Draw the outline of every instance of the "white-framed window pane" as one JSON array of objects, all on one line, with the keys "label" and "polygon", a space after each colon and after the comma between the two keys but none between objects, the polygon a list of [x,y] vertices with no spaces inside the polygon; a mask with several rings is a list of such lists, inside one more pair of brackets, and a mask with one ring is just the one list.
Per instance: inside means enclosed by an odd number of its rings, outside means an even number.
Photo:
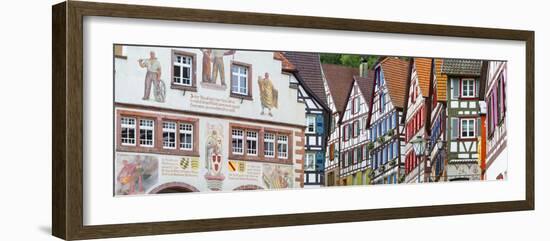
[{"label": "white-framed window pane", "polygon": [[237,129],[233,129],[232,132],[232,150],[233,154],[243,154],[243,130]]},{"label": "white-framed window pane", "polygon": [[307,152],[305,156],[305,170],[315,170],[315,159],[316,157],[314,152]]},{"label": "white-framed window pane", "polygon": [[174,83],[177,84],[187,86],[192,86],[192,67],[193,61],[191,56],[180,55],[176,55],[175,58],[173,65]]},{"label": "white-framed window pane", "polygon": [[278,136],[277,141],[277,151],[278,157],[284,159],[288,158],[288,137],[286,136]]},{"label": "white-framed window pane", "polygon": [[238,65],[232,65],[231,70],[231,92],[237,94],[244,95],[248,95],[248,71],[249,71],[247,67]]},{"label": "white-framed window pane", "polygon": [[175,149],[176,147],[176,123],[174,122],[163,122],[163,148],[168,149]]},{"label": "white-framed window pane", "polygon": [[461,122],[461,137],[466,138],[476,137],[475,136],[475,119],[462,119]]},{"label": "white-framed window pane", "polygon": [[462,82],[462,96],[465,97],[475,97],[475,80],[473,79],[463,79]]},{"label": "white-framed window pane", "polygon": [[274,157],[274,151],[275,135],[271,133],[265,133],[264,136],[264,156],[269,157]]},{"label": "white-framed window pane", "polygon": [[122,117],[121,120],[121,144],[124,145],[135,145],[136,143],[136,138],[135,134],[136,126],[136,119],[134,118]]},{"label": "white-framed window pane", "polygon": [[139,128],[140,138],[140,146],[151,147],[153,147],[154,143],[154,122],[153,120],[145,119],[141,119],[140,121],[139,119],[140,126],[139,124],[140,130]]},{"label": "white-framed window pane", "polygon": [[256,156],[257,155],[258,139],[258,133],[256,132],[251,131],[247,131],[246,141],[247,147],[246,145],[247,154]]},{"label": "white-framed window pane", "polygon": [[179,135],[180,139],[179,148],[183,150],[192,150],[193,148],[193,125],[189,123],[180,123],[179,126]]},{"label": "white-framed window pane", "polygon": [[312,115],[307,115],[306,118],[306,123],[307,127],[306,129],[306,133],[315,133],[316,120],[316,116]]}]

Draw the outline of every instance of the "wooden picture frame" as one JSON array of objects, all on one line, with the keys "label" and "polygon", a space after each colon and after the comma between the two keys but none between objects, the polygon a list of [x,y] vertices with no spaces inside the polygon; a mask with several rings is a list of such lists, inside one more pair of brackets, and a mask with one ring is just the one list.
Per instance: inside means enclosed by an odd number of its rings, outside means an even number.
[{"label": "wooden picture frame", "polygon": [[[118,4],[68,1],[52,6],[52,25],[53,29],[52,50],[53,107],[52,120],[52,232],[54,236],[68,240],[179,233],[302,225],[437,216],[529,210],[534,210],[534,140],[534,31],[436,25],[362,20],[251,13]],[[525,162],[526,168],[525,191],[525,200],[467,204],[391,208],[280,215],[275,215],[143,223],[86,226],[83,222],[83,67],[83,20],[84,16],[96,16],[218,23],[288,27],[424,35],[522,41],[526,43],[525,53],[526,67],[526,99]]]}]

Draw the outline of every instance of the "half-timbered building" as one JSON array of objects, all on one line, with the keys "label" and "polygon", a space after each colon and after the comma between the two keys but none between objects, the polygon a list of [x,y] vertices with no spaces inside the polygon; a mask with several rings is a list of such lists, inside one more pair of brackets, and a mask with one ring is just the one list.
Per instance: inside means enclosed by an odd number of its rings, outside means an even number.
[{"label": "half-timbered building", "polygon": [[429,58],[411,58],[411,71],[407,86],[408,86],[406,101],[406,108],[404,108],[405,122],[405,171],[405,176],[403,181],[409,183],[414,182],[419,183],[428,181],[430,171],[428,159],[424,157],[424,152],[420,155],[416,155],[413,145],[413,140],[420,138],[427,140],[429,138],[430,116],[431,107],[430,88],[432,76],[432,66],[433,60]]},{"label": "half-timbered building", "polygon": [[486,154],[485,163],[482,163],[483,178],[489,180],[498,180],[507,179],[507,150],[506,105],[507,62],[503,61],[487,61],[487,67],[486,78],[487,82],[485,94],[485,100],[487,105],[486,128],[487,132],[486,147]]},{"label": "half-timbered building", "polygon": [[484,106],[484,84],[480,84],[481,80],[481,73],[482,61],[475,60],[453,59],[444,59],[442,65],[442,73],[446,75],[448,79],[447,98],[447,141],[448,159],[446,167],[446,176],[448,181],[473,180],[479,180],[481,176],[479,161],[478,144],[481,131],[481,111],[480,106]]},{"label": "half-timbered building", "polygon": [[434,59],[433,68],[433,76],[431,85],[432,89],[431,99],[430,114],[429,158],[431,166],[431,171],[430,180],[434,182],[447,181],[446,175],[447,151],[446,140],[447,118],[446,114],[447,94],[447,76],[442,73],[442,69],[443,59]]},{"label": "half-timbered building", "polygon": [[374,76],[374,71],[361,71],[367,75],[365,77],[357,76],[353,76],[353,84],[349,90],[346,107],[340,122],[342,133],[341,147],[342,159],[340,167],[340,178],[348,185],[361,185],[370,184],[370,174],[372,170],[370,167],[369,160],[370,159],[368,145],[370,141],[370,129],[368,129],[368,115],[371,105]]},{"label": "half-timbered building", "polygon": [[292,64],[296,71],[294,72],[296,83],[291,83],[298,88],[298,100],[305,104],[306,126],[304,144],[304,187],[318,187],[324,184],[324,174],[326,143],[331,110],[327,105],[327,98],[324,85],[319,54],[313,53],[291,52],[284,52],[284,57]]},{"label": "half-timbered building", "polygon": [[325,160],[325,182],[327,186],[333,186],[347,183],[347,179],[340,179],[339,175],[340,171],[340,161],[342,157],[341,152],[341,130],[339,121],[345,110],[347,95],[353,83],[353,76],[359,75],[359,70],[360,69],[331,64],[322,64],[322,70],[325,83],[325,89],[327,97],[327,102],[331,112],[330,126],[328,136]]},{"label": "half-timbered building", "polygon": [[404,60],[392,57],[384,57],[378,61],[374,68],[375,72],[372,106],[369,110],[370,139],[373,143],[370,152],[373,170],[372,175],[372,182],[375,184],[398,183],[398,179],[402,174],[402,170],[404,166],[402,155],[404,152],[404,132],[403,109],[405,104],[406,90],[406,85],[408,81],[410,66],[409,61]]}]

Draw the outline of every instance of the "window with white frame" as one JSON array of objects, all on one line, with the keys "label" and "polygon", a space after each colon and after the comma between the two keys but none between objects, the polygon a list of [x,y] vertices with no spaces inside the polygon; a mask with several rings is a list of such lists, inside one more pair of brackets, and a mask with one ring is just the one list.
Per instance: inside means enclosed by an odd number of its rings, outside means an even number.
[{"label": "window with white frame", "polygon": [[274,157],[274,151],[275,139],[275,135],[272,133],[265,133],[264,136],[264,156],[269,157]]},{"label": "window with white frame", "polygon": [[316,157],[314,152],[307,152],[305,156],[305,170],[315,170],[315,159]]},{"label": "window with white frame", "polygon": [[475,97],[475,79],[462,79],[461,90],[462,88],[462,97]]},{"label": "window with white frame", "polygon": [[461,138],[471,138],[475,137],[475,119],[461,119]]},{"label": "window with white frame", "polygon": [[285,159],[289,158],[288,157],[288,136],[282,135],[281,135],[277,137],[277,150],[278,158]]},{"label": "window with white frame", "polygon": [[179,85],[188,86],[192,86],[193,80],[192,81],[193,75],[193,58],[190,56],[179,54],[174,54],[173,73],[173,83]]},{"label": "window with white frame", "polygon": [[232,153],[235,154],[243,154],[243,130],[237,129],[233,129],[232,132]]},{"label": "window with white frame", "polygon": [[124,145],[135,145],[136,143],[136,138],[135,134],[136,128],[136,118],[122,117],[121,120],[121,144]]},{"label": "window with white frame", "polygon": [[316,116],[314,115],[307,115],[306,118],[306,133],[315,133],[316,120]]},{"label": "window with white frame", "polygon": [[233,94],[244,95],[248,95],[249,93],[248,88],[248,78],[249,76],[248,71],[249,71],[248,67],[240,65],[235,65],[235,64],[231,66],[231,91]]},{"label": "window with white frame", "polygon": [[255,156],[257,155],[258,147],[258,132],[252,131],[247,131],[246,138],[246,151],[248,155],[252,155]]},{"label": "window with white frame", "polygon": [[193,148],[193,125],[189,123],[180,123],[179,125],[179,129],[180,143],[179,145],[180,149],[185,150],[192,150]]},{"label": "window with white frame", "polygon": [[177,133],[176,127],[176,123],[174,122],[163,122],[163,148],[168,149],[175,149],[176,147],[176,131]]},{"label": "window with white frame", "polygon": [[149,147],[153,147],[154,145],[154,121],[149,119],[140,119],[139,122],[139,128],[140,138],[139,140],[140,146]]}]

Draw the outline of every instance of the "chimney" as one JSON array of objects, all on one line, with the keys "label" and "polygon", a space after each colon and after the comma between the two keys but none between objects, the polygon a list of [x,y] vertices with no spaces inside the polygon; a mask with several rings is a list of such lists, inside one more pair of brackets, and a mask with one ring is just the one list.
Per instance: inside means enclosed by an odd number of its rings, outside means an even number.
[{"label": "chimney", "polygon": [[368,73],[368,65],[367,58],[363,57],[361,60],[360,67],[359,65],[360,76],[363,77],[367,77]]}]

